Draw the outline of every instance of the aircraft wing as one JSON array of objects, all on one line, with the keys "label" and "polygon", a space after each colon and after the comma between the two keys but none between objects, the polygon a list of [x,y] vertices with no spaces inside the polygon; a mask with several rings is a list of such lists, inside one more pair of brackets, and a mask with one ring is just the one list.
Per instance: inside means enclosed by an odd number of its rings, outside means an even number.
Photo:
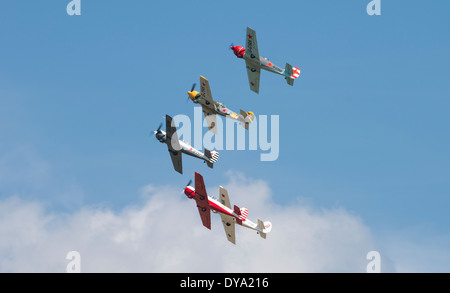
[{"label": "aircraft wing", "polygon": [[182,153],[178,151],[174,151],[169,149],[170,154],[172,161],[174,169],[181,174],[183,174],[182,167]]},{"label": "aircraft wing", "polygon": [[[235,223],[233,217],[228,215],[222,214],[220,214],[225,231],[227,237],[229,241],[235,244]],[[220,202],[224,205],[229,208],[231,208],[230,200],[229,199],[227,190],[221,186],[219,186]]]},{"label": "aircraft wing", "polygon": [[211,109],[204,105],[202,105],[202,109],[208,126],[209,130],[213,132],[215,134],[217,134],[217,129],[216,124],[217,126],[216,117],[216,113],[211,110]]},{"label": "aircraft wing", "polygon": [[169,150],[179,151],[181,150],[181,146],[180,146],[178,137],[173,119],[170,116],[166,115],[166,130],[167,144],[169,148]]},{"label": "aircraft wing", "polygon": [[246,65],[247,69],[248,77],[250,88],[253,91],[257,93],[259,93],[260,73],[260,67],[256,67],[250,62],[246,61]]},{"label": "aircraft wing", "polygon": [[245,55],[249,55],[244,59],[248,59],[251,60],[259,64],[260,62],[259,54],[258,49],[256,36],[256,32],[252,29],[249,27],[247,27],[246,38],[246,42]]},{"label": "aircraft wing", "polygon": [[211,229],[211,225],[210,210],[209,202],[204,183],[203,178],[199,173],[195,172],[195,194],[194,198],[197,204],[197,205],[201,219],[203,224],[206,228]]},{"label": "aircraft wing", "polygon": [[232,216],[227,215],[223,214],[220,214],[226,235],[228,240],[234,244],[236,244],[235,239],[235,223]]},{"label": "aircraft wing", "polygon": [[221,186],[219,186],[220,200],[221,203],[227,207],[231,209],[230,199],[229,201],[229,199],[227,190]]},{"label": "aircraft wing", "polygon": [[211,93],[208,80],[202,76],[200,76],[200,89],[201,87],[200,93],[201,97],[205,102],[206,105],[203,105],[213,111],[215,110],[214,102]]}]

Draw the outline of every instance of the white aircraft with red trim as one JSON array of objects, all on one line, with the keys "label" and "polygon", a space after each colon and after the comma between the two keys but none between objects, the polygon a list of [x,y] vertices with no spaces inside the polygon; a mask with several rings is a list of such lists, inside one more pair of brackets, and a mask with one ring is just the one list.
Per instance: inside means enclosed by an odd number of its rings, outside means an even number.
[{"label": "white aircraft with red trim", "polygon": [[195,200],[203,224],[206,228],[211,229],[211,211],[217,213],[221,216],[226,235],[229,241],[236,245],[235,234],[235,223],[257,231],[260,236],[265,239],[267,234],[272,230],[272,223],[258,219],[258,223],[254,223],[247,218],[248,213],[248,209],[244,207],[240,208],[235,205],[232,210],[227,190],[221,186],[219,187],[220,199],[208,196],[205,187],[202,175],[196,172],[195,173],[195,187],[189,186],[193,180],[191,180],[184,189],[184,192],[187,197]]},{"label": "white aircraft with red trim", "polygon": [[284,76],[289,85],[293,86],[295,79],[299,77],[300,73],[300,69],[297,67],[293,67],[287,62],[284,70],[281,68],[269,61],[269,59],[259,55],[256,36],[256,32],[249,27],[247,27],[246,38],[246,47],[231,45],[231,48],[237,57],[245,60],[250,88],[253,92],[259,93],[260,73],[261,69],[265,70]]}]

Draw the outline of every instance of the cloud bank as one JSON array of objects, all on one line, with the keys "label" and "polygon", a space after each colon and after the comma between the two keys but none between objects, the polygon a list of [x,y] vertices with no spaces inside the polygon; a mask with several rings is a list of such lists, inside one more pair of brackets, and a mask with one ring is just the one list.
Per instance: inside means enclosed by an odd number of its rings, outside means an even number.
[{"label": "cloud bank", "polygon": [[[37,201],[24,200],[16,196],[0,200],[0,272],[65,272],[69,262],[66,258],[68,251],[79,251],[81,258],[81,272],[303,272],[365,272],[368,262],[366,254],[375,248],[370,230],[360,219],[342,209],[316,210],[298,203],[288,206],[280,206],[274,202],[271,190],[264,181],[249,179],[229,173],[229,182],[223,186],[229,190],[231,204],[248,207],[251,221],[259,219],[272,221],[273,227],[266,240],[259,237],[255,231],[236,226],[237,246],[227,242],[219,215],[212,214],[212,231],[202,226],[194,201],[186,198],[181,192],[181,188],[148,185],[142,188],[140,203],[127,206],[117,212],[105,207],[84,207],[69,214],[46,211],[44,204]],[[206,185],[209,195],[218,196],[218,187]]]}]

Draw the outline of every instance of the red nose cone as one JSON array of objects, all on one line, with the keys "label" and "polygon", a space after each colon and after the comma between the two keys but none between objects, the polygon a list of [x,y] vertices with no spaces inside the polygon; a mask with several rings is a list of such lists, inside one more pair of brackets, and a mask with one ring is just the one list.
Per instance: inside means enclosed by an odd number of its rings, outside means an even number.
[{"label": "red nose cone", "polygon": [[195,194],[195,191],[189,186],[185,188],[184,191],[185,195],[190,198],[193,198]]},{"label": "red nose cone", "polygon": [[232,46],[231,48],[236,56],[239,58],[243,58],[243,56],[245,53],[245,48],[244,48],[241,46]]}]

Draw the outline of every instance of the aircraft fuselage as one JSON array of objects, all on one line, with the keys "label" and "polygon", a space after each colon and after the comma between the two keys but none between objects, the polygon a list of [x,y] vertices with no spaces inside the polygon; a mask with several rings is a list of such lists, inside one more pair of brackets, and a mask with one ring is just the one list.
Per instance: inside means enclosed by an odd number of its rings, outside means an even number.
[{"label": "aircraft fuselage", "polygon": [[[248,219],[241,216],[237,214],[231,209],[219,202],[216,198],[210,196],[206,196],[208,197],[208,202],[210,209],[214,211],[212,212],[224,214],[230,216],[232,216],[236,223],[253,230],[259,231],[258,227],[257,229],[257,224],[254,223]],[[198,196],[195,192],[195,188],[191,186],[187,186],[184,191],[187,196],[192,199],[194,196]]]},{"label": "aircraft fuselage", "polygon": [[259,63],[254,59],[250,58],[252,57],[247,54],[244,54],[243,59],[244,59],[248,62],[253,65],[257,68],[258,67],[267,71],[275,73],[280,75],[284,75],[285,69],[282,68],[278,66],[271,62],[268,58],[261,56],[259,58]]},{"label": "aircraft fuselage", "polygon": [[[245,118],[233,111],[228,108],[223,104],[219,102],[215,101],[213,102],[214,106],[214,113],[208,113],[211,114],[215,114],[228,118],[236,120],[240,122],[245,123]],[[210,107],[209,101],[205,101],[201,96],[200,94],[197,94],[193,100],[193,102],[202,105],[206,105],[204,106]]]},{"label": "aircraft fuselage", "polygon": [[166,132],[165,132],[161,130],[160,131],[164,137],[162,141],[160,140],[161,143],[165,142],[168,146],[168,150],[175,153],[179,151],[187,155],[201,159],[207,162],[211,162],[210,158],[207,157],[201,152],[182,140],[178,140],[181,149],[179,150],[174,150],[172,147],[171,142],[166,139]]}]

